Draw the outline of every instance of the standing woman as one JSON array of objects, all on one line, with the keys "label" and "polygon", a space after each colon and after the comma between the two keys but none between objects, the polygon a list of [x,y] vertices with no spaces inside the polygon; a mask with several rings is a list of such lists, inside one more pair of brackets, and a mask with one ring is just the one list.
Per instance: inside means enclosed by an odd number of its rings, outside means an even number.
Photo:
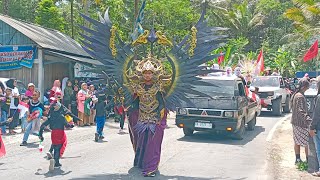
[{"label": "standing woman", "polygon": [[308,150],[309,130],[309,126],[312,120],[307,111],[307,105],[306,100],[304,96],[305,91],[309,89],[310,84],[307,78],[302,78],[299,82],[299,86],[296,93],[293,95],[292,100],[292,118],[291,122],[293,127],[294,148],[296,156],[296,160],[295,162],[296,164],[302,161],[300,155],[300,146],[305,147],[306,160],[308,160]]},{"label": "standing woman", "polygon": [[[79,91],[79,89],[78,85],[74,85],[72,94],[70,99],[71,103],[71,112],[76,116],[78,116],[78,106],[77,99],[77,95]],[[74,123],[78,125],[78,121],[75,119],[73,119]]]},{"label": "standing woman", "polygon": [[96,112],[95,105],[97,102],[97,97],[96,99],[97,90],[96,92],[95,87],[94,85],[90,85],[89,88],[89,94],[91,97],[92,101],[90,103],[90,109],[89,124],[92,125],[94,124],[95,120]]},{"label": "standing woman", "polygon": [[50,91],[49,99],[50,103],[54,100],[51,98],[54,98],[56,93],[59,92],[62,94],[61,85],[61,84],[60,80],[55,80],[53,84],[53,86],[51,90]]},{"label": "standing woman", "polygon": [[90,98],[90,96],[88,92],[88,87],[86,83],[82,83],[81,86],[81,90],[78,92],[77,96],[78,104],[78,117],[84,121],[80,121],[79,124],[81,126],[83,126],[83,124],[88,125],[89,123],[89,117],[85,112],[85,101]]},{"label": "standing woman", "polygon": [[15,79],[11,79],[6,82],[6,83],[8,87],[12,89],[11,101],[10,106],[10,112],[9,117],[12,117],[13,119],[11,123],[9,125],[9,133],[12,135],[17,133],[15,132],[14,129],[18,124],[19,118],[18,106],[19,104],[19,95],[20,97],[19,91],[17,87],[17,80]]},{"label": "standing woman", "polygon": [[71,97],[73,93],[72,84],[72,83],[69,79],[66,84],[66,86],[64,90],[64,95],[63,102],[64,106],[66,106],[70,111],[71,109]]},{"label": "standing woman", "polygon": [[[316,152],[318,160],[319,165],[320,163],[320,78],[318,77],[317,87],[318,89],[317,97],[315,99],[315,104],[313,116],[312,121],[310,128],[310,134],[313,139],[315,144]],[[319,170],[311,175],[315,176],[320,177],[320,167]]]}]

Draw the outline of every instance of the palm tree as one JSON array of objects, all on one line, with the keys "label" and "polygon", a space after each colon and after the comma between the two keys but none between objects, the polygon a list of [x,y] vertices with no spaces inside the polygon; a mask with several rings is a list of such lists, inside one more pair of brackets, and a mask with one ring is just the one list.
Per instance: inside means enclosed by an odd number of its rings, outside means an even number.
[{"label": "palm tree", "polygon": [[[249,4],[247,0],[246,0],[241,3],[234,3],[231,7],[229,3],[222,2],[213,4],[213,3],[208,4],[211,6],[210,10],[208,14],[212,14],[214,17],[214,21],[217,21],[217,25],[224,27],[228,27],[230,30],[230,36],[234,38],[234,37],[242,37],[249,39],[249,44],[245,49],[247,51],[259,49],[263,39],[264,33],[262,30],[264,29],[264,21],[265,17],[260,13],[254,11],[255,3]],[[221,6],[222,5],[227,5],[227,7]]]},{"label": "palm tree", "polygon": [[284,15],[289,19],[293,21],[293,25],[297,30],[300,33],[304,36],[308,38],[309,37],[319,33],[320,29],[319,23],[320,17],[320,3],[315,2],[315,0],[293,0],[295,6],[291,8],[286,11]]}]

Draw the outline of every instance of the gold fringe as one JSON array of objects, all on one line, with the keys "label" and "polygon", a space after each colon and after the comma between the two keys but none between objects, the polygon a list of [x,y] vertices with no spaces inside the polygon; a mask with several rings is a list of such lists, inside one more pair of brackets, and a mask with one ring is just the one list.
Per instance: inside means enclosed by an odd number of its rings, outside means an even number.
[{"label": "gold fringe", "polygon": [[189,52],[189,55],[192,56],[194,55],[194,51],[197,45],[197,30],[195,26],[194,25],[191,29],[191,40]]},{"label": "gold fringe", "polygon": [[110,48],[113,56],[116,57],[117,53],[117,51],[115,43],[116,32],[117,28],[115,26],[111,26],[113,27],[110,29],[111,34],[110,39]]}]

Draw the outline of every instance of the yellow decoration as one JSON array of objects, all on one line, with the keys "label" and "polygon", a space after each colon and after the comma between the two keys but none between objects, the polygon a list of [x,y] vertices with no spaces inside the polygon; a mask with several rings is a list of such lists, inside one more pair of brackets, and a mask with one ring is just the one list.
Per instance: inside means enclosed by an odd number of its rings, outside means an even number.
[{"label": "yellow decoration", "polygon": [[165,114],[165,108],[164,108],[160,111],[160,116],[162,120]]},{"label": "yellow decoration", "polygon": [[194,55],[194,51],[197,45],[197,31],[196,27],[193,26],[191,29],[191,40],[189,52],[189,55],[192,56]]},{"label": "yellow decoration", "polygon": [[172,42],[168,40],[166,36],[160,31],[157,31],[156,34],[158,38],[158,43],[162,45],[168,45],[173,46]]},{"label": "yellow decoration", "polygon": [[148,43],[148,39],[147,39],[150,33],[148,30],[145,30],[143,34],[138,37],[132,44],[133,45],[143,44],[147,44]]},{"label": "yellow decoration", "polygon": [[65,115],[65,118],[68,123],[69,123],[74,119],[69,115]]},{"label": "yellow decoration", "polygon": [[110,29],[111,34],[110,39],[110,48],[112,52],[112,54],[115,58],[117,54],[117,51],[115,43],[116,30],[117,30],[115,26],[111,26],[113,27]]}]

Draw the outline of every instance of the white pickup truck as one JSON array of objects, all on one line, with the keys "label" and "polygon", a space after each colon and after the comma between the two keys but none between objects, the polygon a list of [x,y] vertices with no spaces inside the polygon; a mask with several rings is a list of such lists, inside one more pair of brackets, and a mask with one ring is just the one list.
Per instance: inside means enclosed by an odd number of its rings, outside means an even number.
[{"label": "white pickup truck", "polygon": [[259,90],[258,94],[261,99],[261,104],[263,108],[267,108],[268,110],[272,110],[273,114],[277,116],[281,116],[282,112],[282,110],[288,114],[291,110],[291,94],[289,90],[285,87],[284,79],[280,76],[258,76],[254,78],[253,79],[251,86],[257,87],[260,89]]}]

